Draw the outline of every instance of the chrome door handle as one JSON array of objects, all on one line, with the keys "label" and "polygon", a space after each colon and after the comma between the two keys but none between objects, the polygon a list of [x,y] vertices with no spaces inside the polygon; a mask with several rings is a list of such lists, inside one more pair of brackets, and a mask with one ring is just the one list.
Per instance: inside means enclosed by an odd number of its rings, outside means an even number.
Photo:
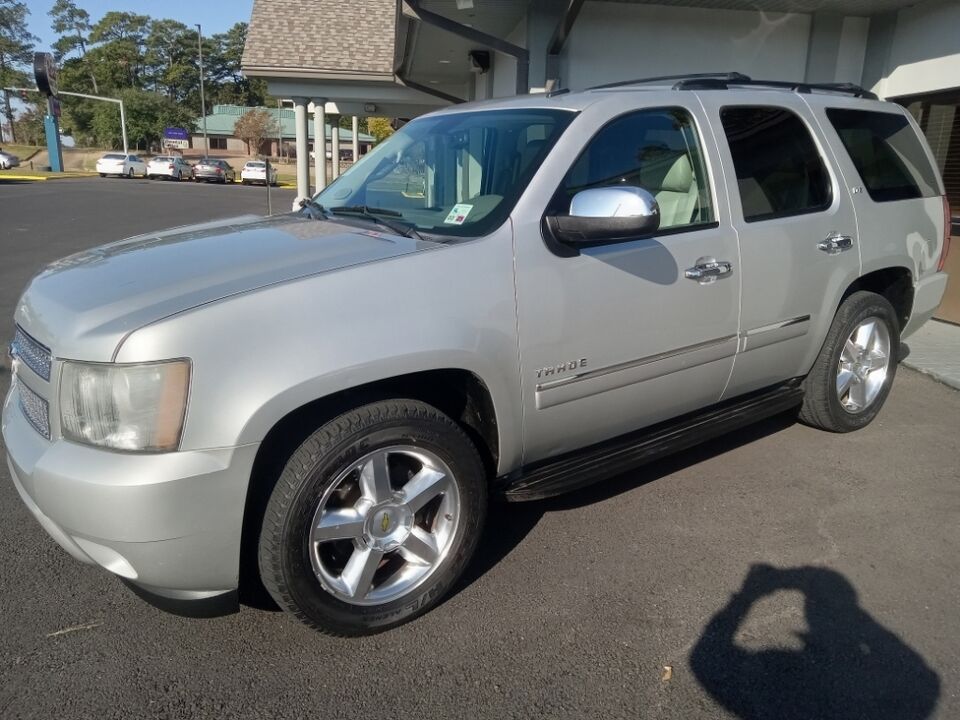
[{"label": "chrome door handle", "polygon": [[687,279],[695,280],[702,284],[709,284],[714,282],[719,278],[728,277],[732,272],[732,266],[730,262],[726,261],[719,261],[711,257],[702,257],[697,260],[694,267],[686,269],[684,274]]},{"label": "chrome door handle", "polygon": [[853,247],[853,242],[852,237],[835,232],[833,232],[825,239],[818,243],[818,249],[831,255],[837,254],[849,250]]}]

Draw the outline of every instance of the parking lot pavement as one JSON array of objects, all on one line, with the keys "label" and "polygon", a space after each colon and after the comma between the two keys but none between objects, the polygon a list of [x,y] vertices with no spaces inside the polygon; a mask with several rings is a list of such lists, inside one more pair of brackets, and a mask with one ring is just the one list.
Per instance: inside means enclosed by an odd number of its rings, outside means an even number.
[{"label": "parking lot pavement", "polygon": [[[86,248],[138,234],[201,221],[250,213],[267,214],[267,188],[241,185],[218,185],[94,177],[36,183],[0,182],[0,309],[0,338],[9,338],[12,326],[12,308],[29,278],[49,262]],[[274,212],[289,212],[294,196],[294,191],[273,188],[270,193]]]},{"label": "parking lot pavement", "polygon": [[[960,717],[960,393],[902,368],[886,408],[869,428],[846,436],[817,432],[781,417],[576,494],[542,503],[492,507],[491,526],[464,584],[434,612],[395,631],[359,640],[332,639],[313,633],[281,613],[248,608],[230,617],[199,621],[166,615],[140,602],[104,571],[78,564],[52,543],[20,503],[4,465],[0,475],[0,718],[129,718],[133,717],[488,718],[858,718],[901,720]],[[250,209],[236,188],[147,188],[139,184],[59,183],[52,194],[34,198],[27,187],[12,205],[18,236],[2,238],[0,314],[7,324],[14,299],[7,285],[59,254],[136,231]],[[6,391],[10,375],[0,372],[0,391]]]}]

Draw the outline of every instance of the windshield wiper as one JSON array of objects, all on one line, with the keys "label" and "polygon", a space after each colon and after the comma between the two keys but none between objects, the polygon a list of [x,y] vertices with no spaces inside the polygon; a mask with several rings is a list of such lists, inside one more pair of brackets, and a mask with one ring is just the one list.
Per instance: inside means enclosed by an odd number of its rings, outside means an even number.
[{"label": "windshield wiper", "polygon": [[311,198],[305,198],[300,201],[301,209],[307,210],[309,215],[315,219],[327,219],[327,210],[322,205]]},{"label": "windshield wiper", "polygon": [[336,206],[329,209],[330,213],[361,217],[381,225],[402,236],[422,240],[423,238],[412,224],[393,222],[379,216],[383,215],[393,218],[403,218],[402,213],[390,209],[370,207],[365,205],[356,205],[354,206]]}]

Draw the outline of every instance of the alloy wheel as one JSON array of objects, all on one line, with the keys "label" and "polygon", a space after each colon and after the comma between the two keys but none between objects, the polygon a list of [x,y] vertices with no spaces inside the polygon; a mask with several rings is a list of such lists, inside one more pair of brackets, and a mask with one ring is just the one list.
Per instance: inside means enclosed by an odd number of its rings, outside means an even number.
[{"label": "alloy wheel", "polygon": [[378,605],[395,600],[409,593],[426,581],[443,563],[449,553],[460,519],[460,495],[456,480],[446,464],[434,453],[416,446],[392,446],[371,452],[347,467],[326,490],[314,514],[307,548],[315,575],[326,590],[344,602],[356,605]]},{"label": "alloy wheel", "polygon": [[849,413],[859,413],[870,407],[881,392],[889,373],[891,359],[890,355],[891,343],[889,331],[885,322],[878,317],[868,317],[857,326],[847,339],[841,352],[837,368],[836,385],[837,396],[842,407]]}]

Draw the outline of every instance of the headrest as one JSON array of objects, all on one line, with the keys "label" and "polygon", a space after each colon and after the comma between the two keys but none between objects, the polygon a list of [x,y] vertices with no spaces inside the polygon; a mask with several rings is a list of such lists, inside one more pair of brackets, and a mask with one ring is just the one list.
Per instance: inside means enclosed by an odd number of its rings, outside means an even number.
[{"label": "headrest", "polygon": [[654,194],[663,191],[681,193],[688,193],[693,183],[693,170],[687,154],[676,154],[671,152],[644,158],[640,171],[640,182],[643,187]]}]

